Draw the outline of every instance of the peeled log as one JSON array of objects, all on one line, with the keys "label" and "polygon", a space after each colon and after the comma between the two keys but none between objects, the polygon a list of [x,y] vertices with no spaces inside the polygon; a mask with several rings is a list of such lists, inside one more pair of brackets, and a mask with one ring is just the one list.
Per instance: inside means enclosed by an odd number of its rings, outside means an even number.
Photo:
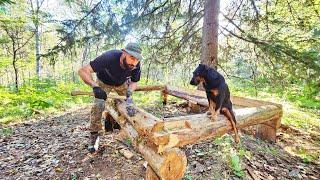
[{"label": "peeled log", "polygon": [[172,86],[166,86],[165,90],[163,91],[166,93],[173,96],[187,100],[189,100],[203,106],[208,106],[208,101],[206,98],[205,92],[196,90],[194,91],[191,90],[187,91],[180,88],[170,87]]},{"label": "peeled log", "polygon": [[169,150],[165,151],[161,154],[159,154],[152,148],[147,145],[143,139],[142,141],[138,134],[133,127],[133,126],[128,123],[127,123],[122,127],[124,131],[131,140],[134,147],[141,153],[144,158],[152,168],[154,171],[161,179],[168,180],[182,179],[183,176],[185,172],[187,165],[187,159],[184,152],[177,148],[173,148]]},{"label": "peeled log", "polygon": [[[205,113],[200,115],[196,115],[168,118],[165,122],[160,122],[155,125],[153,138],[152,136],[150,140],[156,144],[158,153],[164,151],[173,147],[180,147],[189,144],[193,144],[206,139],[222,135],[232,130],[231,124],[224,115],[219,115],[217,121],[214,122],[209,119]],[[275,129],[271,133],[275,134],[275,130],[278,128],[282,111],[279,107],[272,105],[267,105],[265,106],[256,107],[237,109],[235,111],[237,122],[237,127],[241,128],[259,124],[263,124],[268,125],[271,129]],[[274,122],[273,125],[274,126],[270,125],[270,122]]]},{"label": "peeled log", "polygon": [[158,118],[147,112],[137,107],[134,108],[137,110],[136,116],[130,117],[127,113],[125,102],[121,100],[115,100],[117,109],[121,115],[125,117],[127,121],[129,121],[134,128],[136,129],[140,136],[147,136],[151,133],[152,129],[156,123],[164,121],[163,120]]},{"label": "peeled log", "polygon": [[[121,122],[121,128],[130,139],[132,143],[134,148],[141,153],[144,158],[152,168],[155,173],[162,179],[169,180],[182,179],[183,176],[186,170],[187,164],[187,159],[184,152],[177,148],[172,148],[169,150],[164,151],[160,154],[157,153],[154,148],[151,147],[146,143],[147,139],[139,134],[132,125],[131,122],[125,122],[124,124],[122,120],[118,122],[119,116],[113,108],[112,106],[108,106],[107,110],[112,117],[120,124]],[[118,109],[121,107],[120,103]]]},{"label": "peeled log", "polygon": [[[204,91],[194,90],[188,90],[176,87],[168,86],[167,85],[164,92],[176,97],[191,101],[200,105],[204,106],[208,106],[208,101],[206,97],[206,93]],[[265,101],[257,100],[246,98],[234,96],[231,96],[231,100],[234,105],[246,107],[254,107],[266,105],[272,105],[282,108],[282,105]]]},{"label": "peeled log", "polygon": [[151,86],[139,86],[134,90],[137,91],[160,91],[165,89],[165,86],[163,85],[155,85]]},{"label": "peeled log", "polygon": [[149,165],[148,165],[146,169],[146,174],[145,179],[148,180],[160,180],[160,178],[158,176]]}]

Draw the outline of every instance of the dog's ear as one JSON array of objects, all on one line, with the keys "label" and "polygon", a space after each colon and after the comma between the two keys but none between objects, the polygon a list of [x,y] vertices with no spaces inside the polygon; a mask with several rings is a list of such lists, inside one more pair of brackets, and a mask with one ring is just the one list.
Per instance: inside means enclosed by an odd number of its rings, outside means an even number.
[{"label": "dog's ear", "polygon": [[207,65],[203,64],[199,64],[199,68],[200,68],[202,72],[206,72],[210,69],[209,68]]}]

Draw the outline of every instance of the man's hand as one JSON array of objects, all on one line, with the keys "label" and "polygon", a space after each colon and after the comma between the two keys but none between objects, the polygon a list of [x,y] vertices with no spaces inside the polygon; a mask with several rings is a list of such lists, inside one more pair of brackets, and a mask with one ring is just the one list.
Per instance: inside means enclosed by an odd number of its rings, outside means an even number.
[{"label": "man's hand", "polygon": [[106,92],[100,87],[96,86],[98,87],[93,87],[93,91],[95,98],[100,99],[106,100],[107,96]]},{"label": "man's hand", "polygon": [[136,109],[134,108],[134,104],[133,100],[131,96],[132,96],[132,92],[129,88],[126,93],[126,99],[127,97],[126,102],[126,108],[127,112],[130,117],[134,116],[136,113]]}]

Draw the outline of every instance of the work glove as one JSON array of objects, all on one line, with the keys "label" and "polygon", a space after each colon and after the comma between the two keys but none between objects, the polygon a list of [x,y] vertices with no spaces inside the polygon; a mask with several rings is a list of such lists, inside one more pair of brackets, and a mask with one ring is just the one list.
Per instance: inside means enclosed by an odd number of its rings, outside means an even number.
[{"label": "work glove", "polygon": [[134,107],[134,103],[132,97],[132,92],[131,90],[127,90],[126,95],[126,108],[127,112],[130,117],[134,116],[136,113],[136,109]]},{"label": "work glove", "polygon": [[106,92],[100,87],[96,86],[98,87],[93,87],[93,91],[95,98],[100,99],[106,100],[107,96]]}]

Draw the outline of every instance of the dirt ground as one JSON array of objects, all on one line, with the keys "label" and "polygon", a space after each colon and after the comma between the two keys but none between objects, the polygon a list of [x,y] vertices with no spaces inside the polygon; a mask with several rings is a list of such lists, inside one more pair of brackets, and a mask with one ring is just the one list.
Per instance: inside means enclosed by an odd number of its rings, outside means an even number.
[{"label": "dirt ground", "polygon": [[[9,127],[13,129],[12,134],[7,135],[1,134],[0,143],[0,179],[119,179],[144,179],[146,163],[140,154],[134,151],[130,144],[118,138],[118,131],[106,134],[100,140],[100,150],[95,156],[91,156],[86,149],[89,136],[88,121],[91,107],[85,107],[52,117],[41,117],[18,124],[7,126],[0,126],[2,132]],[[276,144],[267,143],[241,132],[241,144],[236,147],[230,135],[226,135],[221,138],[208,140],[194,145],[189,145],[183,148],[188,158],[188,166],[184,179],[309,179],[320,179],[320,134],[307,134],[289,126],[285,126],[279,130]],[[161,108],[148,108],[147,111],[166,117],[188,114],[183,105],[171,104]],[[315,161],[309,162],[292,154],[297,148],[318,155]],[[123,148],[135,154],[131,159],[127,159],[120,152]],[[237,164],[234,155],[240,157],[241,161]]]}]

